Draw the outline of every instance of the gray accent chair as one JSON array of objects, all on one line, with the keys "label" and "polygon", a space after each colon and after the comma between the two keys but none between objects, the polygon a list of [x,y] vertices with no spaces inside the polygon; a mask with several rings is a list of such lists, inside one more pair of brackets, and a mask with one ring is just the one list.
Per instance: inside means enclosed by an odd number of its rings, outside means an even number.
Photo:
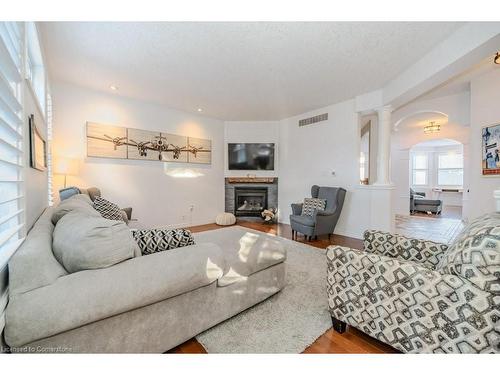
[{"label": "gray accent chair", "polygon": [[296,239],[297,232],[304,234],[309,241],[314,237],[317,238],[318,235],[328,234],[329,239],[333,232],[338,221],[343,206],[346,193],[345,189],[338,187],[321,187],[317,185],[313,185],[311,189],[311,194],[312,198],[326,199],[326,205],[325,210],[315,212],[313,216],[308,216],[302,215],[302,204],[292,204],[292,215],[290,215],[290,222],[292,229],[292,239]]},{"label": "gray accent chair", "polygon": [[425,193],[417,192],[410,188],[410,213],[421,212],[431,212],[437,215],[441,214],[442,210],[442,201],[440,200],[429,199],[425,199]]}]

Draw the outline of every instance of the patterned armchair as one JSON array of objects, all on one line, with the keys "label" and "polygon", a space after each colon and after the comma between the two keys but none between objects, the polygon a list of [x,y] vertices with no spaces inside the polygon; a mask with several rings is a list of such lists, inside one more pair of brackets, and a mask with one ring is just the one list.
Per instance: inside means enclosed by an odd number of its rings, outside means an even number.
[{"label": "patterned armchair", "polygon": [[334,328],[337,332],[344,333],[347,323],[403,352],[416,353],[500,353],[500,212],[480,217],[470,223],[450,246],[429,241],[424,241],[377,231],[367,231],[364,235],[364,251],[331,245],[327,250],[327,282],[328,300]]}]

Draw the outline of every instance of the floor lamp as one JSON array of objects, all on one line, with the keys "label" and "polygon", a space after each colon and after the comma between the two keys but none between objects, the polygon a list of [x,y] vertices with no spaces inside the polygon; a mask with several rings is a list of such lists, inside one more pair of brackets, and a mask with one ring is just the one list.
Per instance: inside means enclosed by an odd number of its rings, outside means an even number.
[{"label": "floor lamp", "polygon": [[54,168],[54,174],[64,175],[64,188],[68,187],[67,186],[67,176],[74,176],[78,175],[79,164],[77,159],[62,157],[56,158]]}]

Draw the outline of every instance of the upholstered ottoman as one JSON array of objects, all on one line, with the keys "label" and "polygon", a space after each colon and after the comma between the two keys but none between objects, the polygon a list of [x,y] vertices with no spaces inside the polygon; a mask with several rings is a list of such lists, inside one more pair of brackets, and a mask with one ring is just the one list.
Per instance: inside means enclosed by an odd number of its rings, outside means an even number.
[{"label": "upholstered ottoman", "polygon": [[217,245],[221,248],[225,261],[225,267],[223,271],[223,276],[217,281],[218,287],[224,287],[238,282],[247,281],[251,278],[258,279],[261,272],[266,271],[272,274],[275,284],[269,290],[275,292],[279,291],[284,285],[285,281],[285,270],[286,250],[282,242],[275,238],[267,234],[248,229],[238,226],[219,229],[194,234],[195,239],[195,243],[213,243]]},{"label": "upholstered ottoman", "polygon": [[215,221],[217,225],[223,226],[227,226],[234,225],[236,222],[236,218],[234,214],[226,212],[217,215]]}]

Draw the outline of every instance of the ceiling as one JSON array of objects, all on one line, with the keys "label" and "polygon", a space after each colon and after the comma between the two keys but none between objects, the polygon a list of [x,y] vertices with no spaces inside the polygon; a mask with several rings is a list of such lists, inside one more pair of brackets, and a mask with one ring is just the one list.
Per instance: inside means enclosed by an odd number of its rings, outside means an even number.
[{"label": "ceiling", "polygon": [[339,22],[289,23],[192,23],[146,23],[46,22],[40,24],[51,80],[68,82],[94,89],[110,92],[110,85],[119,86],[118,95],[156,102],[171,108],[193,112],[202,107],[204,115],[225,120],[278,120],[351,98],[357,95],[379,89],[462,25],[461,23],[434,22],[393,23],[377,22],[343,23]]},{"label": "ceiling", "polygon": [[500,65],[494,64],[493,61],[494,55],[492,54],[491,56],[481,61],[466,71],[465,71],[439,86],[433,89],[415,100],[430,100],[436,98],[457,94],[470,90],[470,82],[477,77],[495,70],[500,70]]},{"label": "ceiling", "polygon": [[428,125],[431,121],[441,125],[445,125],[448,121],[448,117],[445,113],[440,113],[427,111],[423,111],[408,117],[402,121],[397,127],[397,131],[400,131],[410,129],[416,129],[420,128],[423,130],[424,126]]}]

